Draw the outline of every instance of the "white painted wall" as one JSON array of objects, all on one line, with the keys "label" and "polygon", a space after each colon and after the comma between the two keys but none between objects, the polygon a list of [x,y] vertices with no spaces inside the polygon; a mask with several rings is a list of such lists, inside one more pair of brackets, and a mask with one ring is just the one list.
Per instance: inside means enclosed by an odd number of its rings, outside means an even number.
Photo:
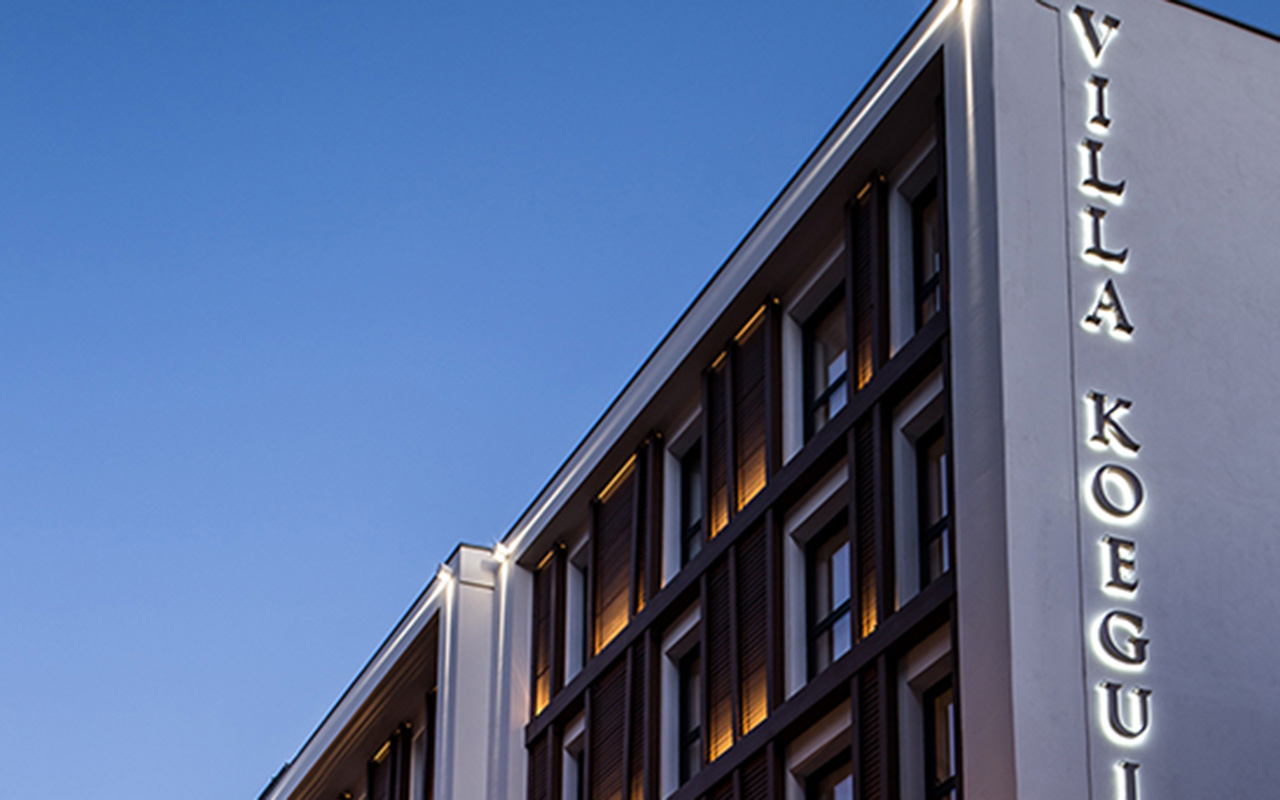
[{"label": "white painted wall", "polygon": [[[1280,388],[1280,352],[1267,345],[1277,332],[1276,205],[1279,192],[1280,43],[1161,0],[1112,0],[1087,6],[1122,23],[1098,60],[1089,57],[1070,3],[994,0],[972,7],[972,36],[948,55],[949,107],[972,95],[975,114],[952,113],[948,133],[951,197],[961,689],[968,794],[1042,798],[1117,797],[1117,762],[1139,762],[1139,797],[1228,797],[1277,784],[1280,763],[1270,755],[1280,725],[1280,623],[1272,580],[1280,571],[1280,493],[1274,490],[1280,421],[1269,409]],[[1084,496],[1094,469],[1110,461],[1135,471],[1147,499],[1136,523],[1099,519]],[[1103,679],[1151,689],[1151,729],[1131,746],[1118,746],[1105,734]],[[1151,642],[1147,664],[1129,671],[1095,648],[1098,618],[1113,608],[1140,614]],[[1091,389],[1134,401],[1122,424],[1143,446],[1136,458],[1087,446],[1092,424],[1083,397]],[[1138,592],[1118,597],[1102,590],[1105,551],[1098,540],[1110,531],[1138,541]],[[1081,327],[1106,277],[1113,277],[1137,332],[1126,342]],[[1080,212],[1089,201],[1107,209],[1103,243],[1131,251],[1122,273],[1086,261],[1091,224]],[[1088,134],[1104,142],[1101,177],[1128,181],[1122,200],[1095,199],[1081,190]],[[1089,132],[1090,74],[1108,77],[1109,130]]]}]

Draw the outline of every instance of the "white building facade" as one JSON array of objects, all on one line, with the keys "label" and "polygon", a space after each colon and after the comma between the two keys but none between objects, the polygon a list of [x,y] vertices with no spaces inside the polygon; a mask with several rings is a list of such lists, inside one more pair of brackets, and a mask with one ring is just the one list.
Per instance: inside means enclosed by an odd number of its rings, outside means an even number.
[{"label": "white building facade", "polygon": [[1267,344],[1279,328],[1280,40],[1169,0],[939,0],[930,7],[574,453],[496,548],[458,547],[301,751],[262,794],[270,800],[769,798],[1120,800],[1268,795],[1280,782],[1280,592],[1270,585],[1280,567],[1280,353]]}]

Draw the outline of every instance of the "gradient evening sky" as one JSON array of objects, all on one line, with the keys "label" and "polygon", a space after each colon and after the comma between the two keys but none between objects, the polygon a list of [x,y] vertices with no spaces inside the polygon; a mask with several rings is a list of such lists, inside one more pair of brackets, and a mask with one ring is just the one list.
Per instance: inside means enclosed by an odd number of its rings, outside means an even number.
[{"label": "gradient evening sky", "polygon": [[[48,2],[7,4],[0,41],[0,539],[0,796],[67,798],[252,798],[304,741],[457,541],[497,542],[789,178],[925,5],[924,0],[661,3]],[[1280,28],[1275,0],[1205,0],[1213,8],[1274,31]]]}]

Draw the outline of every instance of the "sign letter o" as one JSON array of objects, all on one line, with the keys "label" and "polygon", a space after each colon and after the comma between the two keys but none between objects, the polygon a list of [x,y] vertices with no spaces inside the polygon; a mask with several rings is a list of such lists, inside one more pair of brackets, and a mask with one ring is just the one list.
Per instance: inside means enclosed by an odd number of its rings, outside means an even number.
[{"label": "sign letter o", "polygon": [[1136,474],[1124,466],[1112,463],[1100,466],[1095,472],[1092,483],[1092,495],[1099,508],[1111,515],[1122,518],[1130,516],[1138,510],[1144,499],[1143,487]]}]

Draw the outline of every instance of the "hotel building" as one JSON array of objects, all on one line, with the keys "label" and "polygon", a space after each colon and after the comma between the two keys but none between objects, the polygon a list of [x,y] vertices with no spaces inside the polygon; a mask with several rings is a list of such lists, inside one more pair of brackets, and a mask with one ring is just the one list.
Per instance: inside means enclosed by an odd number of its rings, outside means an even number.
[{"label": "hotel building", "polygon": [[920,19],[580,445],[496,547],[459,545],[302,749],[263,793],[264,800],[762,800],[769,798],[1108,800],[1268,796],[1280,783],[1280,591],[1280,350],[1266,342],[1280,330],[1280,50],[1276,37],[1169,0],[937,0]]}]

